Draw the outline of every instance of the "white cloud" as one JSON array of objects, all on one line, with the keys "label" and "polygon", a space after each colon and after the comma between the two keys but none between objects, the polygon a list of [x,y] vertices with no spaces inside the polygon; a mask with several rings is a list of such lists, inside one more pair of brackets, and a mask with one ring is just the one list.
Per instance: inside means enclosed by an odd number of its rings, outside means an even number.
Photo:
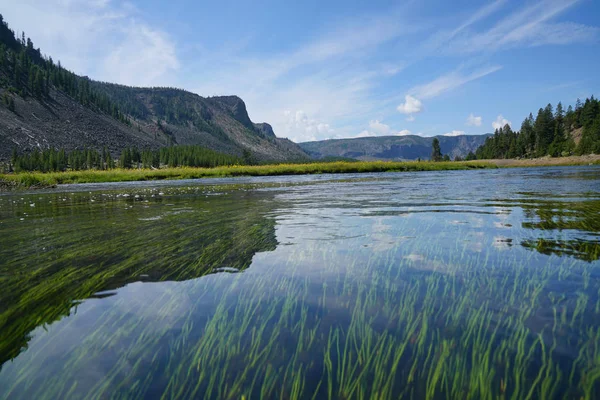
[{"label": "white cloud", "polygon": [[368,137],[372,137],[377,136],[376,134],[367,130],[363,130],[363,131],[358,134],[359,135],[353,136],[356,138]]},{"label": "white cloud", "polygon": [[55,62],[61,61],[62,65],[75,72],[95,79],[131,85],[170,85],[174,83],[179,64],[175,46],[166,33],[140,19],[135,9],[126,3],[115,2],[107,0],[82,1],[74,0],[22,0],[18,1],[0,0],[3,15],[12,28],[17,31],[24,30],[36,47],[40,47],[43,53],[52,57]]},{"label": "white cloud", "polygon": [[[213,49],[211,39],[193,37],[186,29],[173,30],[178,33],[186,32],[186,42],[181,44],[167,34],[158,22],[150,24],[144,20],[144,15],[126,2],[111,0],[0,0],[0,10],[13,29],[25,31],[43,51],[69,68],[93,78],[135,85],[157,85],[180,86],[204,96],[234,93],[244,98],[252,120],[271,122],[277,135],[299,141],[349,136],[363,130],[365,121],[375,122],[364,131],[368,135],[400,134],[377,118],[389,118],[395,107],[411,122],[424,109],[422,103],[499,70],[501,66],[447,67],[437,78],[408,90],[394,85],[396,81],[410,82],[413,68],[404,68],[447,53],[484,54],[492,52],[518,46],[523,47],[584,41],[598,36],[598,28],[570,22],[555,22],[555,18],[574,4],[577,0],[544,0],[506,7],[509,1],[499,0],[474,10],[458,10],[459,15],[417,21],[410,13],[415,7],[402,7],[367,16],[338,20],[337,24],[314,33],[313,39],[279,53],[269,53],[250,39],[229,39],[226,34]],[[449,25],[450,19],[463,15],[455,25]],[[434,131],[431,127],[419,127],[428,132]],[[447,61],[440,59],[440,67]],[[445,25],[453,28],[444,31]],[[390,78],[399,73],[402,77]]]},{"label": "white cloud", "polygon": [[580,24],[569,22],[563,22],[565,23],[544,24],[540,24],[537,28],[538,31],[537,36],[531,36],[530,46],[553,45],[563,45],[582,42],[588,42],[593,40],[600,36],[600,29],[596,27],[592,27]]},{"label": "white cloud", "polygon": [[480,116],[474,116],[474,114],[472,112],[467,118],[466,125],[471,126],[476,126],[478,127],[482,125],[482,117]]},{"label": "white cloud", "polygon": [[387,63],[382,66],[381,73],[386,76],[393,76],[397,74],[402,71],[405,67],[405,63],[393,64]]},{"label": "white cloud", "polygon": [[413,87],[409,92],[414,94],[417,98],[426,99],[436,97],[444,93],[457,88],[467,83],[495,72],[501,69],[501,66],[490,66],[475,71],[464,76],[459,69],[439,77],[432,81],[426,84]]},{"label": "white cloud", "polygon": [[400,104],[397,109],[400,113],[405,114],[411,115],[412,114],[419,113],[423,110],[423,106],[421,101],[414,97],[410,95],[405,95],[405,102]]},{"label": "white cloud", "polygon": [[162,33],[151,29],[143,24],[131,23],[123,30],[124,39],[120,45],[106,57],[100,76],[100,79],[136,86],[151,86],[159,81],[171,71],[179,70],[179,64],[173,43]]},{"label": "white cloud", "polygon": [[466,135],[465,131],[452,130],[454,131],[443,134],[443,136],[457,136]]},{"label": "white cloud", "polygon": [[411,131],[406,129],[402,130],[398,132],[393,131],[389,125],[383,123],[378,120],[371,120],[369,123],[369,128],[362,131],[354,137],[370,137],[392,135],[397,136],[401,136],[412,135]]},{"label": "white cloud", "polygon": [[597,39],[600,34],[600,28],[569,22],[553,22],[552,20],[580,1],[578,0],[568,0],[564,1],[552,0],[542,0],[517,9],[505,17],[496,18],[497,23],[486,31],[476,32],[464,30],[464,32],[448,35],[446,43],[438,43],[444,52],[454,53],[491,52],[517,47],[525,47],[547,45],[556,45],[590,41]]},{"label": "white cloud", "polygon": [[374,120],[370,121],[369,126],[370,130],[383,135],[388,134],[389,134],[391,130],[389,125],[382,123],[378,120]]},{"label": "white cloud", "polygon": [[287,110],[283,112],[286,119],[286,129],[287,137],[295,141],[310,141],[319,140],[316,138],[333,133],[334,131],[329,124],[315,120],[309,117],[306,112],[302,110],[298,110],[294,112]]},{"label": "white cloud", "polygon": [[499,129],[503,128],[507,124],[512,127],[512,123],[501,115],[502,114],[499,114],[494,122],[492,122],[492,127],[495,129]]}]

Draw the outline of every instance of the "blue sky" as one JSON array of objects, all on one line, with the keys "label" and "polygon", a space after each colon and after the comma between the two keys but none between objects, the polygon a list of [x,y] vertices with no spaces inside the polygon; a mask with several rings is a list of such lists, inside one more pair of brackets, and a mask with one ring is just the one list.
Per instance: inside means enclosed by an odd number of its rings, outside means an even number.
[{"label": "blue sky", "polygon": [[600,94],[600,2],[594,0],[490,1],[313,1],[210,1],[18,0],[0,0],[0,11],[15,31],[25,31],[42,51],[78,73],[96,79],[138,86],[177,86],[204,96],[234,94],[244,98],[252,121],[272,123],[276,134],[296,141],[359,136],[417,134],[425,136],[444,134],[483,134],[508,121],[516,130],[525,116],[548,103],[573,104],[576,99]]}]

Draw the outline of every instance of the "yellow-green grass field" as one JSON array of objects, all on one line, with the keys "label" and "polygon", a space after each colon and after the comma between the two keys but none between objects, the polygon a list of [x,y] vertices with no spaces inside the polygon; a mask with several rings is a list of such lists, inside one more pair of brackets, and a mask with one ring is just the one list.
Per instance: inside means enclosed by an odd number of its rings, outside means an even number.
[{"label": "yellow-green grass field", "polygon": [[510,160],[487,160],[452,162],[409,161],[405,162],[379,161],[370,161],[348,162],[344,161],[298,164],[277,164],[248,166],[241,165],[206,168],[183,167],[154,169],[124,169],[53,172],[46,173],[40,172],[25,172],[13,174],[0,174],[0,190],[7,189],[46,187],[59,184],[137,181],[176,179],[190,179],[220,177],[293,175],[335,173],[403,172],[418,171],[462,170],[469,169],[525,167],[582,165],[600,165],[600,155],[572,156],[571,157]]},{"label": "yellow-green grass field", "polygon": [[380,172],[457,170],[480,168],[497,168],[496,164],[482,161],[460,162],[390,162],[380,161],[346,162],[334,162],[295,164],[283,164],[248,166],[230,166],[210,168],[198,168],[186,167],[155,169],[128,169],[94,170],[55,172],[44,173],[40,172],[27,172],[12,174],[0,174],[0,188],[15,188],[46,187],[59,184],[137,181],[176,179],[186,179],[245,176],[266,176],[334,173],[357,173]]}]

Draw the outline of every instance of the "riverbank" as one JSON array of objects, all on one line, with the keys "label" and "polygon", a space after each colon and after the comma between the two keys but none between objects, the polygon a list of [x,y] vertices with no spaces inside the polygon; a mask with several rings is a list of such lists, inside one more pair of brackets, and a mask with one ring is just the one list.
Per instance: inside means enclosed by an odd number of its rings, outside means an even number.
[{"label": "riverbank", "polygon": [[190,179],[220,177],[293,175],[335,173],[403,172],[416,171],[432,171],[478,169],[483,168],[510,168],[527,167],[594,165],[600,164],[600,155],[587,155],[556,158],[547,157],[534,159],[505,159],[455,162],[440,162],[418,161],[402,162],[377,161],[343,162],[345,161],[301,164],[285,164],[250,166],[232,166],[209,168],[196,168],[186,167],[155,169],[126,169],[73,171],[44,173],[40,172],[32,172],[12,174],[0,174],[0,190],[10,190],[22,188],[38,188],[51,187],[59,184],[112,182]]},{"label": "riverbank", "polygon": [[520,167],[531,167],[554,166],[571,166],[594,165],[600,164],[600,155],[593,155],[561,157],[546,157],[531,159],[501,159],[485,160],[492,163],[501,168]]},{"label": "riverbank", "polygon": [[485,168],[498,168],[494,163],[481,161],[459,162],[397,162],[374,161],[370,162],[336,162],[301,164],[286,164],[251,166],[233,166],[209,168],[193,168],[189,167],[154,169],[129,169],[95,170],[57,172],[44,173],[40,172],[32,172],[12,174],[0,174],[0,190],[8,190],[18,188],[36,188],[49,187],[60,184],[113,182],[136,181],[190,179],[220,177],[294,175],[333,173],[403,172],[414,171],[426,171],[459,170]]}]

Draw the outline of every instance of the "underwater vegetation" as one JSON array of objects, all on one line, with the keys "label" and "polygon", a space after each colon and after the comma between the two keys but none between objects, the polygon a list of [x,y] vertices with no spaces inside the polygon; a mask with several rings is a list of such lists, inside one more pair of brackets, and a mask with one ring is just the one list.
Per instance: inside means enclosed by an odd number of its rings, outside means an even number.
[{"label": "underwater vegetation", "polygon": [[337,179],[298,177],[190,186],[190,182],[89,187],[0,195],[0,361],[0,398],[133,398],[438,399],[548,399],[557,398],[594,399],[600,391],[600,266],[598,248],[600,201],[598,168],[529,170],[516,177],[511,170],[347,176]]}]

